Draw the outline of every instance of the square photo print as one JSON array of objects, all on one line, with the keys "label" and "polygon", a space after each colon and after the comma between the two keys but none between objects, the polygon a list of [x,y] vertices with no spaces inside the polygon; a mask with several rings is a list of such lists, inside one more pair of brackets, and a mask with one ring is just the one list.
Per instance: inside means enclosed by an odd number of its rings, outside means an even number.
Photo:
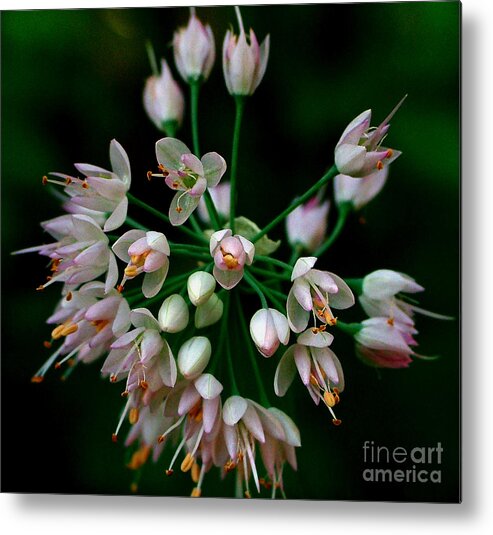
[{"label": "square photo print", "polygon": [[460,496],[460,2],[342,3],[338,4],[8,11],[1,13],[2,59],[2,492],[53,493],[270,499],[345,500],[459,503]]}]

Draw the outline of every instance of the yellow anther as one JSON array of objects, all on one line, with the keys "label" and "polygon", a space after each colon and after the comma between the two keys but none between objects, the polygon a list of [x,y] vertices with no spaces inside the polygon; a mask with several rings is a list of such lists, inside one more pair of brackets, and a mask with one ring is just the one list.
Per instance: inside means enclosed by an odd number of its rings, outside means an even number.
[{"label": "yellow anther", "polygon": [[197,462],[194,462],[194,463],[191,469],[191,476],[192,480],[194,483],[198,483],[200,474],[200,468]]},{"label": "yellow anther", "polygon": [[331,392],[325,391],[323,395],[324,401],[328,407],[334,407],[336,403],[335,397],[334,396]]},{"label": "yellow anther", "polygon": [[131,266],[127,266],[124,271],[126,277],[127,276],[128,278],[132,278],[134,277],[138,274],[138,270],[137,266],[133,265],[129,265]]},{"label": "yellow anther", "polygon": [[251,499],[251,495],[249,490],[246,490],[244,494],[245,496],[245,498],[250,499]]},{"label": "yellow anther", "polygon": [[36,375],[38,376],[34,376],[31,378],[31,382],[34,383],[38,384],[42,382],[44,379],[44,377],[40,375]]},{"label": "yellow anther", "polygon": [[201,496],[201,489],[197,487],[195,487],[192,491],[191,496],[196,498]]},{"label": "yellow anther", "polygon": [[195,461],[193,457],[188,452],[181,464],[181,468],[182,472],[186,472],[190,470],[192,467]]},{"label": "yellow anther", "polygon": [[387,152],[386,157],[387,159],[391,158],[393,154],[393,150],[392,149],[388,149]]},{"label": "yellow anther", "polygon": [[378,170],[382,170],[384,166],[383,162],[382,161],[378,161],[376,165],[376,167]]},{"label": "yellow anther", "polygon": [[96,328],[96,332],[98,333],[102,330],[109,324],[109,320],[95,320],[90,323]]},{"label": "yellow anther", "polygon": [[388,325],[393,327],[394,325],[394,318],[388,318],[387,323]]},{"label": "yellow anther", "polygon": [[135,408],[130,409],[129,414],[129,423],[133,425],[137,423],[139,418],[139,410],[137,407],[133,407]]},{"label": "yellow anther", "polygon": [[228,269],[233,269],[238,266],[238,260],[232,255],[228,253],[223,255],[223,259]]}]

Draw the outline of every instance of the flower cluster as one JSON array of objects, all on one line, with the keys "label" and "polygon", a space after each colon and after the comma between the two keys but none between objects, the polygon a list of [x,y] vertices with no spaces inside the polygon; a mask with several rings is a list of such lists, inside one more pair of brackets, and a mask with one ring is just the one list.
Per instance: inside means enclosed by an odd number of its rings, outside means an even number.
[{"label": "flower cluster", "polygon": [[[45,346],[54,350],[32,379],[39,384],[49,369],[100,359],[101,375],[114,384],[120,383],[124,405],[113,436],[115,442],[128,419],[130,429],[124,445],[132,450],[128,467],[137,471],[149,460],[169,456],[167,477],[177,470],[190,473],[194,498],[202,495],[206,473],[217,467],[223,477],[235,472],[237,496],[249,497],[268,488],[270,496],[284,495],[283,470],[286,464],[297,470],[296,450],[301,444],[300,433],[293,419],[269,401],[268,383],[279,398],[286,394],[297,373],[315,404],[323,403],[337,427],[343,420],[334,414],[344,388],[343,366],[349,362],[346,354],[339,359],[333,350],[337,332],[353,337],[357,355],[369,365],[390,368],[406,368],[416,356],[415,312],[442,319],[446,318],[421,309],[405,295],[424,290],[409,276],[383,268],[358,279],[345,279],[323,268],[322,256],[343,229],[346,218],[371,200],[383,188],[391,164],[401,152],[380,146],[396,108],[379,127],[370,128],[371,111],[363,112],[346,127],[335,149],[335,165],[262,229],[245,217],[236,217],[236,194],[238,147],[244,99],[251,97],[266,73],[269,54],[269,35],[260,46],[253,30],[246,34],[238,7],[239,36],[228,30],[224,40],[222,61],[225,81],[237,107],[231,166],[215,151],[200,156],[198,133],[198,88],[209,79],[216,57],[214,34],[192,8],[189,23],[174,34],[173,47],[176,69],[190,89],[192,150],[175,135],[182,125],[185,99],[166,59],[144,85],[144,107],[153,124],[167,136],[155,142],[157,171],[146,175],[163,179],[162,197],[174,190],[166,214],[130,194],[131,178],[129,158],[117,140],[110,141],[111,172],[90,164],[74,164],[79,176],[53,172],[43,178],[43,184],[63,187],[65,213],[40,225],[55,241],[16,252],[36,252],[49,258],[49,273],[38,291],[62,282],[60,303],[47,321],[53,328]],[[292,254],[288,262],[273,256],[280,244],[266,235],[284,221]],[[324,198],[327,184],[333,179],[338,221],[329,235],[329,200]],[[368,318],[349,324],[339,317],[355,304],[354,292]],[[258,399],[238,379],[238,364],[250,364]],[[137,207],[155,216],[155,227],[148,229],[127,213]],[[263,359],[276,359],[277,367],[273,378],[262,369]],[[186,240],[172,241],[176,231]]]}]

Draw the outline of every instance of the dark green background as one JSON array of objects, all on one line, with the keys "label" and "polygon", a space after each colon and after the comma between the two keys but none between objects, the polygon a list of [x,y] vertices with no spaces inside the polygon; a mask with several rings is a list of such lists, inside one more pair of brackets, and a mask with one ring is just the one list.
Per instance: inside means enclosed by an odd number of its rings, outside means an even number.
[{"label": "dark green background", "polygon": [[[392,123],[388,144],[403,151],[382,194],[364,212],[366,224],[353,217],[341,238],[318,264],[343,276],[359,276],[381,267],[407,272],[426,287],[421,306],[457,318],[449,322],[418,318],[420,352],[442,356],[435,362],[415,361],[408,370],[376,372],[357,361],[350,342],[340,333],[332,346],[344,365],[347,387],[337,412],[344,425],[334,429],[325,410],[314,406],[298,380],[283,402],[270,397],[292,415],[303,433],[297,474],[285,469],[286,492],[291,498],[439,501],[459,500],[459,376],[459,66],[460,4],[455,2],[414,2],[390,4],[243,7],[244,24],[253,26],[259,38],[271,34],[271,52],[266,77],[248,104],[240,148],[240,211],[263,225],[332,165],[333,148],[346,124],[361,111],[371,107],[377,124],[406,92],[410,95]],[[159,182],[148,184],[144,173],[155,165],[154,143],[160,136],[145,115],[141,106],[143,82],[150,73],[143,42],[150,37],[158,53],[172,59],[171,40],[174,29],[189,18],[185,9],[143,9],[2,12],[2,490],[21,492],[127,493],[132,476],[124,466],[124,449],[110,440],[122,404],[118,389],[99,379],[100,364],[79,367],[66,384],[52,371],[43,385],[32,385],[29,378],[49,354],[42,344],[50,330],[44,323],[58,299],[56,287],[39,294],[33,289],[45,279],[45,260],[37,256],[10,257],[10,251],[44,241],[39,222],[59,214],[57,203],[41,185],[41,178],[47,171],[71,172],[73,162],[84,161],[108,167],[108,143],[116,137],[129,153],[133,174],[133,192],[167,212],[171,192]],[[362,482],[362,445],[365,440],[392,447],[434,446],[439,440],[445,448],[441,484],[372,484]],[[224,84],[218,60],[201,96],[200,125],[203,151],[216,150],[229,160],[234,108]],[[192,486],[187,476],[165,479],[162,462],[145,468],[139,491],[144,494],[188,495]],[[198,8],[199,16],[213,26],[219,59],[223,35],[235,16],[232,7]],[[232,496],[232,477],[221,483],[216,469],[205,478],[204,495]],[[270,385],[278,356],[260,363]],[[240,379],[246,394],[254,395],[247,370]],[[341,316],[348,321],[363,318],[358,306]],[[189,144],[188,113],[181,137]],[[271,237],[283,237],[281,227]]]}]

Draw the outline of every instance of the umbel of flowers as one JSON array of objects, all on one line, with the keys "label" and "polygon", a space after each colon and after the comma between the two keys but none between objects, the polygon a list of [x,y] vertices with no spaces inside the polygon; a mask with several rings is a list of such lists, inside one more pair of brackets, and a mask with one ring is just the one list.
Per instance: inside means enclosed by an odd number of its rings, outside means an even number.
[{"label": "umbel of flowers", "polygon": [[[217,469],[224,478],[236,478],[236,497],[287,495],[282,476],[286,465],[297,470],[296,450],[302,443],[296,422],[271,402],[273,395],[284,396],[297,375],[315,404],[325,406],[326,414],[320,413],[321,426],[327,415],[336,427],[343,422],[344,367],[353,365],[352,357],[337,350],[338,334],[351,336],[359,359],[374,367],[407,368],[417,357],[415,314],[446,318],[423,310],[406,297],[424,289],[407,274],[380,268],[360,279],[347,279],[331,272],[324,255],[343,230],[347,218],[378,194],[388,177],[390,165],[401,152],[381,146],[397,108],[377,127],[371,127],[371,110],[362,112],[345,128],[334,150],[335,164],[262,227],[237,212],[239,140],[245,104],[263,81],[269,58],[269,35],[260,46],[254,30],[246,31],[237,7],[238,33],[228,29],[223,42],[222,64],[226,87],[236,107],[231,160],[227,162],[217,151],[201,155],[199,140],[199,89],[211,75],[217,51],[212,30],[191,8],[189,22],[174,34],[173,47],[176,70],[189,89],[191,129],[183,135],[192,148],[176,137],[183,120],[185,101],[183,90],[173,76],[168,58],[161,61],[161,73],[151,51],[154,72],[144,86],[144,106],[153,124],[166,135],[155,143],[156,161],[146,178],[162,180],[162,198],[174,191],[167,210],[151,206],[131,193],[131,166],[126,152],[116,139],[110,142],[111,171],[91,164],[75,164],[76,173],[50,173],[42,179],[43,185],[62,187],[64,213],[40,224],[50,238],[43,244],[16,253],[36,252],[48,258],[48,275],[36,289],[52,291],[56,282],[61,290],[60,302],[47,321],[52,331],[43,345],[52,353],[34,375],[32,381],[40,384],[51,367],[64,369],[64,378],[80,363],[98,361],[102,375],[119,388],[124,403],[112,437],[118,443],[123,427],[130,426],[124,445],[132,450],[128,466],[137,473],[149,459],[166,458],[166,476],[189,473],[192,497],[206,493],[206,476]],[[291,258],[281,260],[277,254],[280,241],[270,240],[284,221]],[[326,186],[333,180],[337,222],[328,233],[329,203]],[[355,304],[355,293],[365,315],[356,323],[345,323],[346,310]],[[255,392],[238,381],[238,365],[249,364]],[[139,213],[146,211],[155,218],[151,229],[138,222]],[[265,359],[276,359],[277,368],[273,377],[264,368]],[[146,175],[133,178],[145,183]],[[178,233],[182,240],[169,240]]]}]

